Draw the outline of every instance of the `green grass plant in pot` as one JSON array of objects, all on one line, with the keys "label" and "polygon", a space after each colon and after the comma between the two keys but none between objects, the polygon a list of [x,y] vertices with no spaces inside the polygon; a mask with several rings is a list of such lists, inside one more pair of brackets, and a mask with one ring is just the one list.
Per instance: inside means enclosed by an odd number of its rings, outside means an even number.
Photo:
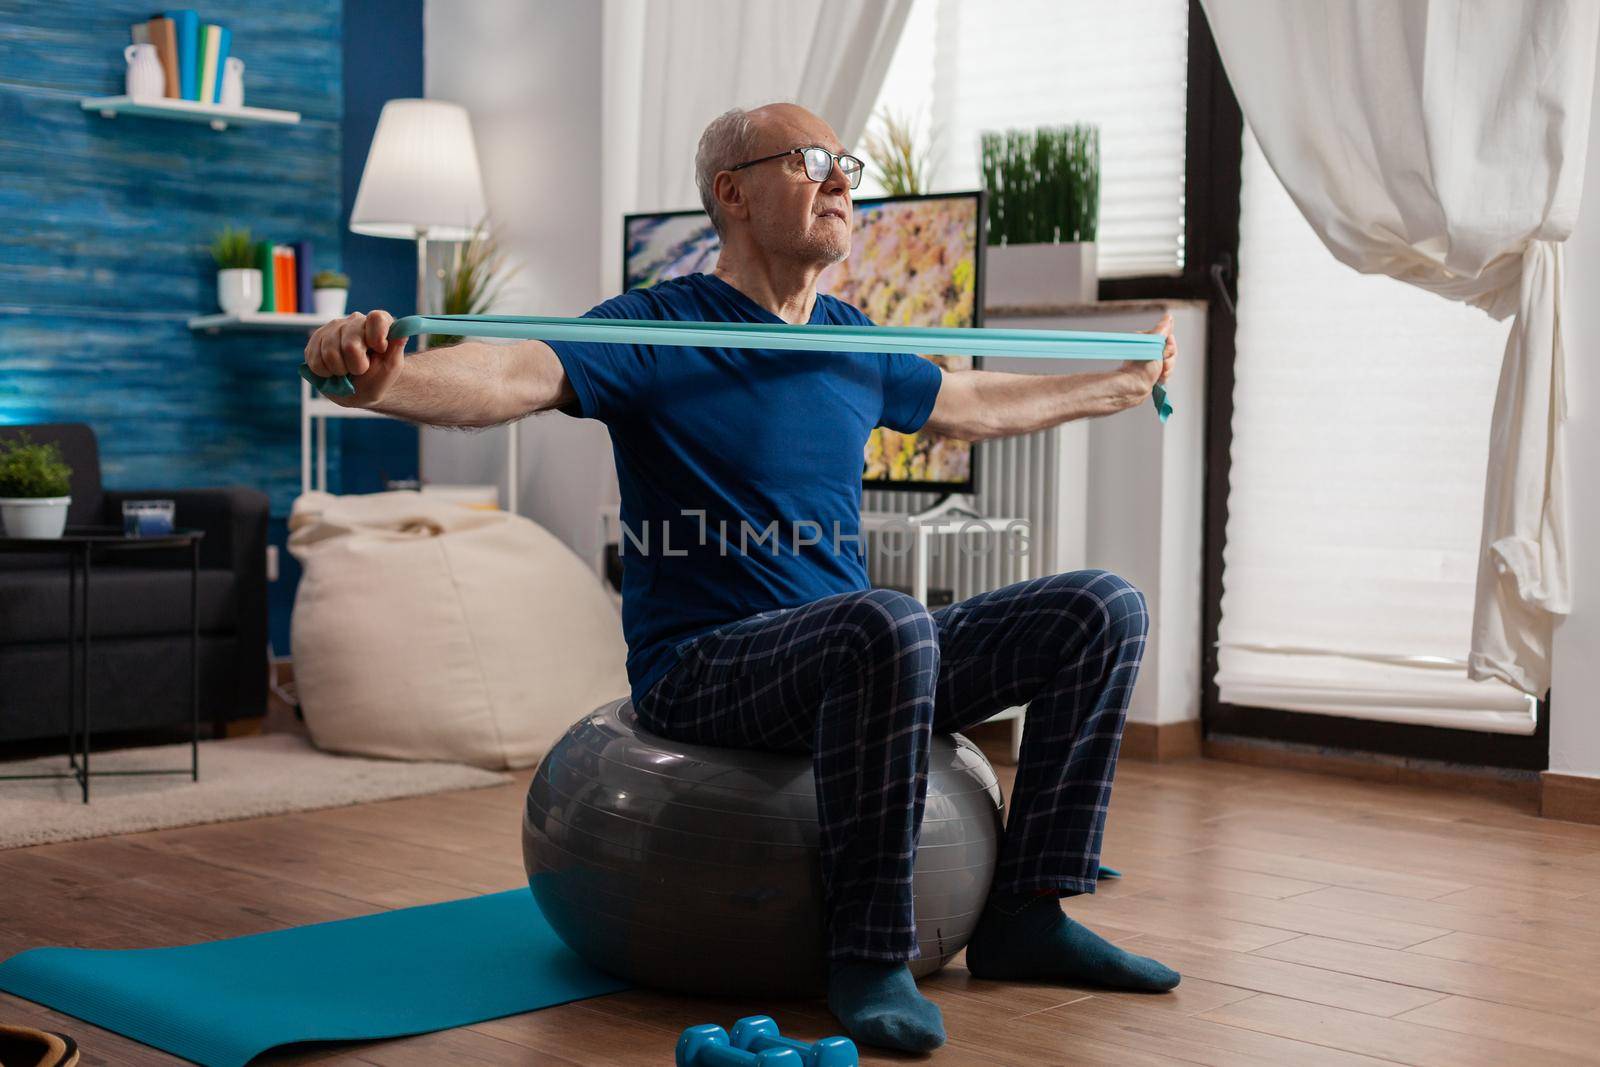
[{"label": "green grass plant in pot", "polygon": [[345,314],[346,303],[349,284],[349,277],[341,272],[330,270],[322,270],[315,273],[312,284],[314,310],[317,316],[326,320],[338,318]]},{"label": "green grass plant in pot", "polygon": [[224,313],[237,314],[259,310],[263,298],[262,275],[256,264],[254,243],[249,229],[238,229],[228,226],[215,236],[211,246],[211,253],[218,269],[217,282],[217,297],[219,306]]},{"label": "green grass plant in pot", "polygon": [[987,196],[988,222],[985,293],[985,306],[1058,305],[1094,302],[1098,295],[1098,220],[1100,204],[1100,160],[1098,127],[1088,123],[1025,130],[985,131],[980,136],[980,164]]},{"label": "green grass plant in pot", "polygon": [[[518,267],[509,267],[506,253],[501,249],[488,220],[479,221],[468,241],[456,244],[448,264],[438,272],[442,283],[441,315],[475,315],[487,313],[492,307],[509,279],[517,273]],[[428,348],[447,347],[461,342],[462,337],[449,335],[431,335],[428,340]]]},{"label": "green grass plant in pot", "polygon": [[64,529],[69,505],[71,468],[65,461],[56,443],[34,443],[26,431],[22,431],[15,439],[0,441],[0,520],[7,536],[19,538],[60,538]]},{"label": "green grass plant in pot", "polygon": [[871,165],[869,175],[875,178],[887,196],[902,196],[926,194],[931,192],[937,138],[931,130],[926,144],[919,140],[914,116],[900,114],[884,106],[874,116],[876,124],[864,136],[863,152]]}]

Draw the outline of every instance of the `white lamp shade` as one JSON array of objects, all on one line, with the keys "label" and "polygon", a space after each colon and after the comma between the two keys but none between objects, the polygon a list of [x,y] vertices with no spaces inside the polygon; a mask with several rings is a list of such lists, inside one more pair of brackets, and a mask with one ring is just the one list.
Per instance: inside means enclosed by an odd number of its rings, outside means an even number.
[{"label": "white lamp shade", "polygon": [[426,99],[395,99],[384,104],[362,174],[350,222],[351,232],[372,236],[413,239],[467,240],[487,211],[469,115],[461,105]]}]

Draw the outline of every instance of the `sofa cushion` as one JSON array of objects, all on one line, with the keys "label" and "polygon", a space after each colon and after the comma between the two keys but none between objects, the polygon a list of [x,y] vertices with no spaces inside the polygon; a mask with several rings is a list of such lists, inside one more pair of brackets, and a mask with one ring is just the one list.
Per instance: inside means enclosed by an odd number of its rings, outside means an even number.
[{"label": "sofa cushion", "polygon": [[[122,745],[125,731],[172,727],[172,740],[187,739],[190,727],[190,663],[187,633],[180,635],[94,639],[89,663],[91,740],[93,752]],[[65,643],[0,644],[0,752],[7,742],[53,739],[61,744],[47,746],[63,753],[67,750],[68,657]],[[202,739],[212,736],[213,723],[261,715],[260,700],[242,690],[235,635],[200,635],[198,650],[199,710]],[[137,743],[150,744],[157,739],[143,738]],[[8,795],[0,787],[0,803]],[[187,754],[174,764],[184,766]],[[202,757],[202,782],[206,772]]]},{"label": "sofa cushion", "polygon": [[[91,638],[178,634],[188,634],[190,613],[190,569],[96,562],[93,567],[90,588]],[[68,631],[68,577],[65,563],[57,557],[10,556],[0,568],[0,643],[65,641]],[[200,630],[207,633],[232,632],[236,628],[235,577],[230,571],[201,569],[198,582],[198,618]]]}]

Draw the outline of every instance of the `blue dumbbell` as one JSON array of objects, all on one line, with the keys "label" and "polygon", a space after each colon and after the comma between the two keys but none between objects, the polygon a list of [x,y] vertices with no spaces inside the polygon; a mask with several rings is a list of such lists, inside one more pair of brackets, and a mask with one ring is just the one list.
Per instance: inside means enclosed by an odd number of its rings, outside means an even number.
[{"label": "blue dumbbell", "polygon": [[800,1053],[791,1048],[773,1048],[757,1052],[747,1051],[730,1046],[728,1033],[716,1025],[707,1024],[684,1029],[676,1046],[676,1067],[804,1067],[805,1063]]},{"label": "blue dumbbell", "polygon": [[831,1037],[808,1043],[781,1036],[775,1020],[766,1016],[752,1016],[737,1021],[731,1033],[731,1044],[736,1048],[751,1052],[779,1049],[790,1049],[798,1053],[805,1067],[859,1067],[858,1049],[848,1037]]}]

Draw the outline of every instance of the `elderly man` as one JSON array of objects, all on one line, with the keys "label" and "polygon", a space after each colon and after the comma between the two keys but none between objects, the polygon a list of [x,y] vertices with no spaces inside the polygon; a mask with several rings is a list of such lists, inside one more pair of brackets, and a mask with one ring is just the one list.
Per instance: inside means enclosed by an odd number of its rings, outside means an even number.
[{"label": "elderly man", "polygon": [[[439,426],[486,427],[550,409],[604,421],[611,432],[630,544],[622,598],[632,696],[642,723],[663,736],[700,743],[812,753],[816,772],[827,910],[830,1008],[858,1041],[909,1050],[933,1049],[945,1040],[939,1009],[918,993],[905,962],[917,956],[910,876],[923,812],[930,733],[965,729],[1014,704],[1030,706],[998,870],[966,957],[976,978],[1081,982],[1144,990],[1169,990],[1180,976],[1157,962],[1122,951],[1065,916],[1058,898],[1094,891],[1103,826],[1125,715],[1149,626],[1143,595],[1123,579],[1098,569],[1021,582],[933,612],[904,594],[869,587],[858,540],[863,447],[875,425],[975,440],[1029,432],[1139,406],[1170,373],[1177,353],[1168,318],[1149,332],[1167,335],[1164,360],[1127,363],[1115,371],[1053,376],[946,370],[916,356],[530,341],[502,347],[471,343],[402,360],[404,343],[385,340],[392,316],[376,310],[321,327],[305,349],[312,371],[353,376],[356,394],[339,402]],[[696,159],[697,188],[723,245],[716,268],[610,299],[587,313],[595,317],[799,324],[871,324],[858,309],[815,290],[818,274],[851,251],[852,195],[862,171],[824,121],[798,105],[775,104],[721,115],[703,132]],[[776,522],[780,537],[751,548],[739,530],[766,531]],[[799,522],[832,536],[789,536]]]}]

